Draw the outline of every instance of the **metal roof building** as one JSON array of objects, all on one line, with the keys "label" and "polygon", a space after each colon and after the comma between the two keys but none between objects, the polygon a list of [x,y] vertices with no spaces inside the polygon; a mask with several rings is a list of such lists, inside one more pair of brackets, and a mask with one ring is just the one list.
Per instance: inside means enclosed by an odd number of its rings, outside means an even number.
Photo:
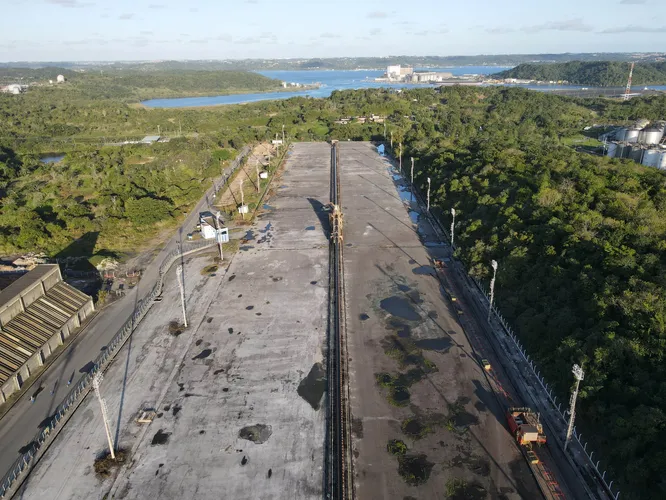
[{"label": "metal roof building", "polygon": [[44,362],[53,351],[80,326],[82,321],[95,310],[91,298],[62,281],[59,265],[39,265],[34,269],[27,273],[0,292],[0,401],[4,401],[9,395],[19,389],[23,384]]}]

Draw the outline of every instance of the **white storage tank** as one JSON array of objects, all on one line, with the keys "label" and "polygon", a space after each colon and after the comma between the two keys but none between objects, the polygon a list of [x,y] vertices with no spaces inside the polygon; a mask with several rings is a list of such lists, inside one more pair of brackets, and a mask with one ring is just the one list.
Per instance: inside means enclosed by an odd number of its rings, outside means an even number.
[{"label": "white storage tank", "polygon": [[623,139],[627,142],[634,143],[638,142],[638,140],[640,133],[640,129],[632,128],[633,129],[628,129],[626,132],[625,139]]},{"label": "white storage tank", "polygon": [[655,145],[660,143],[664,133],[664,128],[658,124],[642,129],[639,135],[639,142],[645,144]]},{"label": "white storage tank", "polygon": [[613,142],[609,143],[608,142],[608,147],[606,155],[609,157],[615,157],[615,156],[617,149],[617,144]]},{"label": "white storage tank", "polygon": [[657,167],[661,153],[661,151],[657,149],[647,149],[643,155],[643,158],[641,163],[645,166],[652,167]]},{"label": "white storage tank", "polygon": [[666,170],[666,151],[662,150],[660,153],[659,159],[656,166],[660,169],[665,170]]}]

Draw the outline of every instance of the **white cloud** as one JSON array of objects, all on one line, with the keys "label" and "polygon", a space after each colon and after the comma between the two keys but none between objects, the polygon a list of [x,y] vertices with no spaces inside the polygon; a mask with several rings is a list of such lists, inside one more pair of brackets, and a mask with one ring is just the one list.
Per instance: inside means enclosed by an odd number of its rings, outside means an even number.
[{"label": "white cloud", "polygon": [[380,35],[382,33],[382,29],[380,28],[375,28],[370,30],[369,34],[372,36]]},{"label": "white cloud", "polygon": [[389,17],[389,13],[382,11],[372,11],[367,14],[367,17],[373,19],[383,19]]},{"label": "white cloud", "polygon": [[598,33],[605,34],[630,33],[666,33],[666,26],[657,27],[649,26],[629,25],[621,26],[608,28],[600,31]]},{"label": "white cloud", "polygon": [[86,2],[81,2],[78,0],[46,0],[46,2],[51,4],[58,5],[68,8],[80,8],[90,6],[95,4]]},{"label": "white cloud", "polygon": [[623,4],[630,4],[634,5],[645,4],[648,2],[645,0],[621,0],[620,3]]},{"label": "white cloud", "polygon": [[528,33],[535,33],[552,30],[557,31],[588,32],[593,30],[592,26],[585,24],[581,18],[572,19],[563,21],[553,21],[537,25],[523,27],[522,30]]},{"label": "white cloud", "polygon": [[134,16],[134,14],[130,13],[123,13],[117,18],[120,20],[129,20],[133,18]]},{"label": "white cloud", "polygon": [[332,39],[337,38],[342,38],[342,36],[338,34],[329,32],[324,32],[326,33],[319,34],[320,38],[328,38]]}]

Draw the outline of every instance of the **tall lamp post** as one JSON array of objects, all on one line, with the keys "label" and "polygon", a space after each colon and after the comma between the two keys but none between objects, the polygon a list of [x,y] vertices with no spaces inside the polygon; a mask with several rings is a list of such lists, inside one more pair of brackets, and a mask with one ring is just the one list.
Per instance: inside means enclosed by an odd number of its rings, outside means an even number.
[{"label": "tall lamp post", "polygon": [[570,443],[574,428],[575,412],[575,408],[577,397],[579,390],[579,386],[584,377],[584,371],[578,364],[574,364],[572,369],[576,382],[575,388],[571,396],[570,403],[569,416],[569,420],[565,442],[564,447],[565,452],[569,444]]},{"label": "tall lamp post", "polygon": [[430,208],[430,195],[431,179],[429,176],[427,179],[428,186],[427,191],[427,211],[429,214]]},{"label": "tall lamp post", "polygon": [[399,168],[401,175],[402,173],[402,143],[399,143]]},{"label": "tall lamp post", "polygon": [[493,270],[493,276],[490,283],[490,299],[489,303],[488,316],[487,320],[490,321],[490,318],[493,305],[494,297],[494,289],[498,264],[496,260],[492,260],[491,263]]},{"label": "tall lamp post", "polygon": [[455,220],[456,212],[455,208],[451,208],[451,210],[452,220],[450,234],[451,232],[451,248],[453,251],[454,242],[454,238]]},{"label": "tall lamp post", "polygon": [[177,271],[177,279],[181,298],[181,302],[183,318],[183,324],[186,329],[188,326],[186,314],[185,296],[183,274],[183,266],[178,264]]},{"label": "tall lamp post", "polygon": [[221,214],[220,211],[216,211],[215,215],[216,223],[216,237],[219,249],[220,258],[220,262],[224,261],[223,260],[223,257],[222,236],[220,231],[221,227],[221,223],[220,218]]},{"label": "tall lamp post", "polygon": [[108,411],[106,403],[104,399],[102,398],[100,390],[100,384],[103,378],[102,373],[98,372],[93,378],[92,383],[94,391],[98,399],[100,405],[101,411],[109,448],[111,458],[115,461],[115,455],[113,443],[111,438],[109,422],[108,421]]}]

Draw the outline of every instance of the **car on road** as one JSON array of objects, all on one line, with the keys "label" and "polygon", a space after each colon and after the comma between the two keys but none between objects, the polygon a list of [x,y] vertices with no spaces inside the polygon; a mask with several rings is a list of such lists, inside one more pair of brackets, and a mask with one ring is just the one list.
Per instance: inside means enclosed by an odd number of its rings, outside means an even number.
[{"label": "car on road", "polygon": [[487,359],[483,358],[481,361],[481,363],[483,367],[486,371],[490,371],[491,369],[491,365],[489,361]]}]

